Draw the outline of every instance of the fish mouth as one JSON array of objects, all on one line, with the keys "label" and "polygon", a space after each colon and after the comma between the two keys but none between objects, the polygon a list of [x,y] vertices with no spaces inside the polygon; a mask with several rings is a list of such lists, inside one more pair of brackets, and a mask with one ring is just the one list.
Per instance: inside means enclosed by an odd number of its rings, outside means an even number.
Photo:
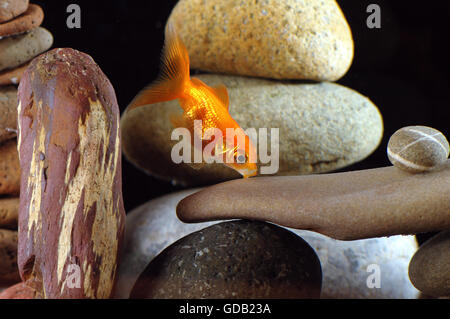
[{"label": "fish mouth", "polygon": [[257,169],[257,168],[253,169],[242,169],[240,170],[240,174],[245,178],[251,177],[257,175],[258,170]]}]

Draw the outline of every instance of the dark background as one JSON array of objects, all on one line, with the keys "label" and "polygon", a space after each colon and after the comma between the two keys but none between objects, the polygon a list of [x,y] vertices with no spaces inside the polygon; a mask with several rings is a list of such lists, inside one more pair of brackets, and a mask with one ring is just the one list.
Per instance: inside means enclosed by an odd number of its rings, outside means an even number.
[{"label": "dark background", "polygon": [[[386,155],[387,140],[396,130],[406,125],[425,125],[433,127],[450,136],[449,124],[450,114],[450,85],[448,77],[450,66],[447,49],[449,38],[450,5],[443,1],[420,2],[403,0],[394,1],[338,0],[352,30],[355,44],[355,57],[351,69],[338,83],[354,89],[372,100],[379,108],[384,118],[385,132],[381,145],[369,158],[343,170],[365,169],[390,165]],[[31,1],[42,6],[46,15],[43,24],[55,37],[54,47],[71,47],[91,55],[111,81],[115,89],[122,112],[137,92],[157,76],[160,62],[160,54],[163,44],[163,29],[176,0],[153,1],[123,0],[68,1],[63,0]],[[125,207],[127,211],[151,199],[179,189],[168,183],[152,178],[134,167],[123,159],[123,188]],[[66,8],[72,2],[81,6],[81,29],[68,29],[66,25]],[[366,24],[367,15],[366,8],[371,2],[381,6],[381,29],[369,29]]]}]

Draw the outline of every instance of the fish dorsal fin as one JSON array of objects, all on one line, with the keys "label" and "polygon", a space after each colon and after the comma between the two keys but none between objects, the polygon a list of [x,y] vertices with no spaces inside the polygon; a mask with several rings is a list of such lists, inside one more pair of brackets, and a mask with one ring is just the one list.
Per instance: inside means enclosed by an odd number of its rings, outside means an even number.
[{"label": "fish dorsal fin", "polygon": [[159,76],[156,80],[141,91],[133,100],[126,110],[129,111],[140,106],[173,100],[179,98],[182,94],[185,83],[189,80],[190,76],[189,69],[189,58],[187,49],[179,36],[176,32],[174,27],[170,22],[167,26],[165,37],[165,43],[162,58],[161,70]]},{"label": "fish dorsal fin", "polygon": [[215,87],[211,87],[206,84],[201,80],[197,78],[191,78],[192,83],[206,89],[213,94],[222,102],[226,109],[229,109],[229,98],[228,91],[225,85],[221,84]]},{"label": "fish dorsal fin", "polygon": [[225,85],[221,84],[217,86],[212,88],[215,94],[224,105],[228,110],[229,108],[229,98],[228,91]]}]

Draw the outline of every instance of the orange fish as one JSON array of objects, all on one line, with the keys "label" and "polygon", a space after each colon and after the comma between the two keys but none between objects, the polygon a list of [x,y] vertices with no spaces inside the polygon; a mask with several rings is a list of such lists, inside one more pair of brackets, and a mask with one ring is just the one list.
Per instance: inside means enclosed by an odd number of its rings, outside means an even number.
[{"label": "orange fish", "polygon": [[[199,79],[190,77],[189,58],[187,50],[181,39],[176,33],[173,27],[169,24],[166,30],[166,37],[162,63],[162,70],[157,80],[141,91],[131,103],[127,110],[128,111],[141,106],[178,99],[181,107],[184,111],[182,116],[172,117],[171,121],[174,126],[187,128],[193,136],[197,136],[201,141],[202,152],[207,145],[213,144],[212,154],[216,158],[221,158],[224,164],[239,172],[245,178],[257,175],[256,156],[256,150],[248,136],[240,127],[236,121],[229,115],[229,99],[227,90],[225,86],[211,87],[207,85]],[[215,134],[212,142],[207,134],[215,129],[219,131],[219,139]],[[234,134],[226,134],[232,130]],[[201,127],[197,124],[201,121]]]}]

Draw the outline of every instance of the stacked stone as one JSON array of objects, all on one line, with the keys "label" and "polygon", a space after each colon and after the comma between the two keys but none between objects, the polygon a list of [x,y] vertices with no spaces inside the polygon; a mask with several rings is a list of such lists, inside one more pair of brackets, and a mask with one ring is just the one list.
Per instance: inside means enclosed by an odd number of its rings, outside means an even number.
[{"label": "stacked stone", "polygon": [[[341,168],[362,160],[371,154],[380,143],[383,132],[383,121],[378,109],[369,99],[350,89],[332,82],[342,78],[350,67],[353,59],[354,47],[350,28],[340,8],[334,0],[318,1],[239,1],[211,0],[206,2],[199,0],[180,0],[172,11],[169,21],[185,43],[189,53],[191,68],[214,73],[197,76],[210,86],[225,84],[230,94],[230,114],[242,128],[268,128],[270,143],[270,128],[279,128],[279,175],[295,175],[327,172]],[[221,164],[206,165],[197,171],[186,163],[174,164],[171,160],[171,149],[178,141],[171,141],[171,114],[182,112],[177,100],[153,105],[149,108],[141,108],[126,114],[122,119],[123,145],[124,153],[131,162],[153,175],[187,186],[210,184],[241,177],[235,171]]]},{"label": "stacked stone", "polygon": [[40,6],[34,4],[30,4],[28,0],[0,0],[0,287],[6,285],[20,281],[17,265],[17,226],[20,184],[20,169],[18,157],[16,136],[17,132],[17,86],[20,81],[22,74],[27,67],[30,60],[52,47],[53,38],[50,32],[40,26],[44,18],[44,14]]}]

